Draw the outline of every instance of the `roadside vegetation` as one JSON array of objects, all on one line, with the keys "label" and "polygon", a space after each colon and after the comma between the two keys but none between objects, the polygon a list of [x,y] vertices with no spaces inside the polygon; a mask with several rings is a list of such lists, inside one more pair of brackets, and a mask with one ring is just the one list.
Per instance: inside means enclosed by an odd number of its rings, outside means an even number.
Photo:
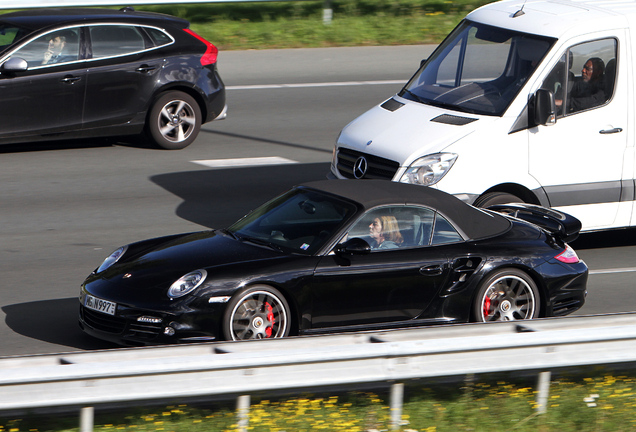
[{"label": "roadside vegetation", "polygon": [[[536,414],[536,394],[532,385],[501,382],[478,382],[461,386],[407,387],[400,431],[405,432],[490,432],[494,431],[543,432],[615,432],[636,430],[636,380],[634,376],[601,375],[597,377],[570,380],[564,379],[552,381],[546,414]],[[276,400],[252,400],[248,430],[255,432],[345,431],[350,432],[377,432],[390,430],[390,412],[388,396],[366,392],[332,396],[315,396],[307,395]],[[95,432],[139,431],[154,432],[184,432],[239,431],[234,406],[218,405],[204,407],[181,405],[168,406],[161,409],[137,409],[124,412],[96,414]],[[12,432],[79,431],[79,418],[75,417],[65,419],[29,417],[0,420],[0,432]]]},{"label": "roadside vegetation", "polygon": [[491,1],[485,0],[331,0],[333,15],[331,24],[323,24],[323,1],[252,2],[240,3],[193,4],[187,5],[173,4],[146,6],[135,6],[136,9],[170,14],[190,20],[193,30],[212,42],[221,50],[324,47],[345,46],[399,45],[438,43],[451,31],[468,12]]}]

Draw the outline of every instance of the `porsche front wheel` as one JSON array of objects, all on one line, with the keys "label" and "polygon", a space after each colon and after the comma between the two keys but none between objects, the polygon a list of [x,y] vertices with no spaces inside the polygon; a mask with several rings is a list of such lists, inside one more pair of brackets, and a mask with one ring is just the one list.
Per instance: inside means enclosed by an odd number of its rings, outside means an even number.
[{"label": "porsche front wheel", "polygon": [[279,291],[267,286],[253,286],[238,293],[228,302],[223,321],[224,336],[226,340],[241,340],[275,338],[280,338],[288,336],[290,331],[290,310],[287,302]]},{"label": "porsche front wheel", "polygon": [[540,311],[540,296],[535,283],[525,272],[515,269],[503,269],[496,272],[482,282],[475,298],[473,313],[475,321],[482,322],[523,320],[537,318]]},{"label": "porsche front wheel", "polygon": [[147,128],[149,136],[155,144],[159,147],[170,150],[182,149],[191,144],[196,138],[199,132],[202,121],[202,116],[200,108],[196,101],[192,97],[185,93],[178,91],[169,91],[159,96],[152,106],[148,117]]}]

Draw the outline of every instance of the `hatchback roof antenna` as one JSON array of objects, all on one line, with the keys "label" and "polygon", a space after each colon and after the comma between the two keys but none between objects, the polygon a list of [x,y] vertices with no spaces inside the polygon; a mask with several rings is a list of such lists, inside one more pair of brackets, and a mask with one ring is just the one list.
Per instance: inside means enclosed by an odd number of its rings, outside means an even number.
[{"label": "hatchback roof antenna", "polygon": [[524,0],[524,2],[521,8],[511,16],[514,18],[524,15],[525,13],[523,10],[525,6],[527,0]]}]

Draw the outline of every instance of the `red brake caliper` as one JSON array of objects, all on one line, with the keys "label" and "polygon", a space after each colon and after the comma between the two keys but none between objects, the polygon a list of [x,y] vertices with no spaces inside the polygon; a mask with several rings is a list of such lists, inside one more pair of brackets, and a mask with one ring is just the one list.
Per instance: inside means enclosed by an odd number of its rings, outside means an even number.
[{"label": "red brake caliper", "polygon": [[488,317],[491,305],[491,301],[490,297],[487,296],[484,301],[483,306],[483,312],[484,318]]},{"label": "red brake caliper", "polygon": [[268,326],[265,331],[266,335],[267,338],[271,337],[272,333],[272,328],[275,323],[275,320],[272,307],[267,301],[265,304],[265,308],[267,312],[267,319],[271,324],[271,326]]}]

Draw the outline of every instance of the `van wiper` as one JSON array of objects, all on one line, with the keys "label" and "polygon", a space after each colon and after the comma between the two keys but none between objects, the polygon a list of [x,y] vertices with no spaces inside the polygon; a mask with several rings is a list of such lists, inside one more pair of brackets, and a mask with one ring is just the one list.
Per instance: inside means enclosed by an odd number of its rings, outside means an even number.
[{"label": "van wiper", "polygon": [[404,91],[421,103],[425,104],[429,104],[430,102],[427,100],[421,97],[409,90],[408,89],[404,89]]}]

